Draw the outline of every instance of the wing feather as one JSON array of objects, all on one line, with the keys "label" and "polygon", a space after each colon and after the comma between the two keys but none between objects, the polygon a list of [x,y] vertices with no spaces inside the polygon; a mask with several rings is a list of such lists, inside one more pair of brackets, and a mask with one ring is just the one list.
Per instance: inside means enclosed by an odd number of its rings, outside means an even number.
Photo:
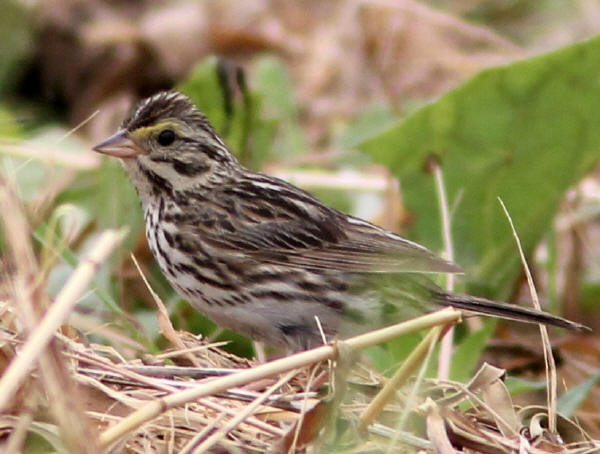
[{"label": "wing feather", "polygon": [[308,267],[317,269],[342,271],[346,272],[389,273],[415,272],[422,273],[452,273],[463,272],[458,266],[439,257],[423,247],[373,225],[361,221],[360,226],[338,219],[334,222],[339,228],[326,227],[327,233],[323,233],[324,221],[314,222],[307,218],[304,222],[292,221],[275,221],[252,224],[236,228],[234,232],[220,238],[220,241],[230,244],[232,250],[240,251],[240,245],[246,245],[244,254],[260,262],[293,267]]},{"label": "wing feather", "polygon": [[[437,256],[426,248],[360,219],[352,217],[326,206],[313,196],[278,179],[260,174],[253,174],[253,178],[222,187],[213,197],[218,201],[219,210],[202,205],[203,215],[196,213],[184,222],[188,234],[199,237],[216,247],[228,249],[232,254],[241,254],[257,262],[290,267],[308,267],[316,269],[371,273],[402,273],[407,272],[430,273],[450,273],[463,272],[458,266]],[[224,225],[222,229],[215,227],[203,227],[207,217],[212,219],[209,225]],[[230,212],[238,213],[238,216],[228,216]]]}]

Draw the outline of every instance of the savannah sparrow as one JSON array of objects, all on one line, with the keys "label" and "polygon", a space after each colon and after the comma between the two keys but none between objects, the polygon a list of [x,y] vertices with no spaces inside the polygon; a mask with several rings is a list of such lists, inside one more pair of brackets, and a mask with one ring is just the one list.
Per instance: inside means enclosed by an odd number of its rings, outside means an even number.
[{"label": "savannah sparrow", "polygon": [[98,152],[119,158],[136,189],[145,215],[147,240],[160,268],[180,295],[218,324],[258,340],[298,351],[321,343],[321,335],[314,317],[318,317],[326,336],[344,336],[394,322],[442,306],[450,306],[467,311],[527,322],[549,324],[572,329],[584,329],[582,325],[543,312],[442,290],[426,277],[426,273],[452,273],[460,270],[457,266],[437,257],[425,248],[365,221],[342,213],[324,204],[308,193],[279,179],[245,169],[230,151],[202,113],[181,93],[170,91],[159,93],[140,102],[114,135],[93,148]]}]

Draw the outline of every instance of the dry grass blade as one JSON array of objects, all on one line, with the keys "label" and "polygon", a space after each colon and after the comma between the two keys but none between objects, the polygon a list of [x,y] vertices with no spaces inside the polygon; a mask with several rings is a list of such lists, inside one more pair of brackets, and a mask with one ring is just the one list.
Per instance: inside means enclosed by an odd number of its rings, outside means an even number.
[{"label": "dry grass blade", "polygon": [[[167,308],[151,286],[139,265],[138,261],[132,253],[131,258],[146,287],[150,293],[157,307],[158,311],[157,316],[161,333],[181,351],[185,351],[185,345],[179,337],[170,320]],[[186,353],[182,353],[193,365],[198,366],[193,355]]]},{"label": "dry grass blade", "polygon": [[0,139],[0,148],[4,154],[24,159],[34,159],[49,165],[54,165],[70,169],[86,171],[95,169],[100,165],[100,160],[96,155],[67,152],[58,147],[47,144],[42,145],[38,144],[13,141],[4,139]]},{"label": "dry grass blade", "polygon": [[[450,262],[454,262],[454,251],[451,232],[451,219],[443,176],[441,168],[436,159],[432,157],[431,167],[434,175],[440,208],[444,243],[445,258]],[[454,329],[451,327],[444,336],[442,340],[441,349],[438,359],[438,376],[441,380],[449,378],[450,365],[452,356],[453,338]],[[454,291],[454,274],[450,273],[446,275],[446,290],[450,291]]]},{"label": "dry grass blade", "polygon": [[403,385],[417,367],[421,364],[424,357],[428,352],[432,344],[438,341],[441,331],[438,327],[434,327],[428,334],[411,353],[401,366],[378,394],[369,404],[360,417],[359,430],[364,431],[370,425],[391,399],[396,391]]},{"label": "dry grass blade", "polygon": [[[312,423],[303,421],[302,426],[314,424],[314,435],[299,442],[294,452],[305,452],[306,447],[323,428],[357,427],[365,408],[373,398],[373,386],[355,388],[360,382],[381,383],[384,379],[371,369],[358,367],[339,370],[345,354],[339,353],[335,369],[345,384],[337,383],[333,399],[324,398],[311,390],[312,374],[295,371],[293,380],[280,387],[290,376],[274,385],[275,381],[262,378],[241,382],[239,378],[263,369],[265,364],[246,371],[247,363],[240,362],[234,366],[230,355],[200,341],[191,335],[179,333],[188,351],[196,355],[202,367],[161,366],[157,356],[150,355],[151,367],[136,360],[124,360],[108,346],[83,344],[57,333],[67,370],[87,396],[85,414],[101,427],[114,424],[118,428],[139,410],[143,410],[150,401],[165,403],[162,413],[121,439],[112,449],[128,454],[146,452],[150,449],[167,452],[215,452],[281,452],[276,450],[306,415],[314,416]],[[585,434],[559,420],[558,434],[566,443],[559,443],[542,426],[545,420],[545,408],[532,408],[516,412],[506,393],[497,394],[493,387],[499,385],[506,371],[485,366],[467,386],[458,383],[424,380],[399,388],[376,421],[367,427],[367,433],[349,429],[343,434],[350,441],[348,453],[368,452],[415,452],[419,449],[432,449],[433,445],[411,426],[412,434],[397,428],[398,422],[410,415],[410,422],[417,418],[424,421],[434,445],[447,448],[443,441],[449,437],[455,449],[465,452],[492,452],[517,454],[521,446],[530,445],[532,453],[543,452],[544,447],[564,448],[562,452],[577,454],[590,451],[593,444]],[[169,396],[201,390],[204,395],[215,382],[220,391],[176,407],[170,405]],[[18,338],[6,331],[0,331],[0,344],[18,346]],[[55,425],[45,433],[51,443],[62,440]],[[0,430],[17,432],[18,418],[0,425]],[[434,414],[421,404],[430,396],[439,412]],[[369,335],[358,340],[349,339],[351,345],[367,346]],[[517,435],[505,427],[527,427],[532,436],[522,431]],[[242,387],[222,386],[223,380],[231,378]],[[343,426],[327,424],[334,415],[341,419]],[[37,431],[38,423],[35,418],[26,430],[30,433]],[[324,444],[322,453],[341,446]],[[328,408],[335,411],[317,415]],[[343,341],[339,347],[344,349],[348,346]],[[486,398],[491,392],[493,400]],[[413,392],[418,386],[419,394]]]},{"label": "dry grass blade", "polygon": [[[553,355],[547,328],[544,324],[539,324],[540,333],[541,335],[546,369],[548,409],[548,426],[551,433],[555,433],[557,426],[557,378],[556,363]],[[519,251],[520,256],[527,279],[534,306],[537,310],[541,310],[537,293],[530,270],[528,265],[517,233],[511,217],[503,201],[499,198],[500,203],[508,220]]]},{"label": "dry grass blade", "polygon": [[216,444],[220,440],[224,438],[229,432],[243,421],[257,409],[270,396],[279,388],[292,379],[296,373],[295,369],[284,376],[263,393],[227,424],[218,431],[209,437],[196,448],[194,452],[201,453],[206,452]]},{"label": "dry grass blade", "polygon": [[22,413],[16,422],[12,433],[10,437],[5,446],[5,452],[9,453],[18,452],[20,451],[22,446],[24,446],[27,434],[29,428],[33,422],[33,417],[30,412]]},{"label": "dry grass blade", "polygon": [[[240,386],[254,381],[325,360],[335,358],[336,350],[334,346],[327,345],[277,360],[212,381],[153,401],[138,410],[116,425],[102,433],[100,437],[100,444],[105,447],[117,441],[126,434],[168,410],[199,398],[215,394],[236,386]],[[440,325],[459,322],[462,313],[451,308],[447,308],[409,321],[351,338],[342,343],[352,350],[358,350],[381,343],[399,336]]]},{"label": "dry grass blade", "polygon": [[93,277],[98,267],[122,240],[125,235],[125,231],[106,231],[101,236],[85,261],[80,264],[57,296],[55,301],[27,341],[19,356],[13,361],[0,380],[0,411],[5,408],[11,397],[23,379],[34,366],[37,358],[43,354],[45,348],[51,340],[54,333],[66,319],[69,314]]},{"label": "dry grass blade", "polygon": [[[64,320],[63,310],[69,306],[66,312],[68,314],[87,284],[86,273],[80,269],[76,279],[71,279],[63,289],[56,302],[41,319],[43,311],[49,304],[48,298],[42,290],[44,285],[43,274],[39,273],[39,265],[33,249],[29,227],[19,200],[10,186],[0,177],[0,211],[8,215],[3,216],[4,239],[9,244],[12,254],[13,274],[9,280],[12,293],[12,303],[14,310],[18,313],[22,328],[31,335],[20,355],[13,357],[0,382],[0,410],[6,412],[9,402],[18,409],[19,401],[17,390],[36,384],[41,385],[39,392],[27,395],[28,404],[42,404],[45,398],[51,403],[50,412],[59,425],[62,438],[71,453],[99,453],[95,434],[83,412],[79,390],[75,389],[72,377],[69,373],[58,345],[51,341],[58,324]],[[36,362],[39,363],[39,381],[27,381],[28,373],[34,366]],[[19,443],[19,437],[15,436],[11,441],[11,447]],[[33,423],[24,428],[17,428],[16,434],[20,430],[28,430]],[[65,393],[66,389],[73,391],[69,394]],[[27,421],[27,413],[25,415],[23,421]],[[90,278],[93,270],[89,270]],[[24,412],[28,412],[26,404]]]},{"label": "dry grass blade", "polygon": [[504,437],[513,437],[518,436],[521,425],[517,418],[512,399],[508,390],[502,381],[498,379],[489,383],[482,391],[483,397],[486,404],[494,410],[493,416],[497,426]]},{"label": "dry grass blade", "polygon": [[430,441],[432,442],[435,452],[441,454],[454,454],[454,450],[448,437],[445,427],[445,423],[440,413],[440,408],[429,398],[425,404],[427,412],[427,434]]}]

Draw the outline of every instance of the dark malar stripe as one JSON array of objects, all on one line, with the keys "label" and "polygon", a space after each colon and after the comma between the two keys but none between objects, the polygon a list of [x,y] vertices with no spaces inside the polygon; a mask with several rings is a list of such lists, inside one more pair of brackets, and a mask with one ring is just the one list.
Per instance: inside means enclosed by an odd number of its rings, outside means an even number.
[{"label": "dark malar stripe", "polygon": [[138,162],[138,168],[150,182],[152,187],[155,194],[170,194],[173,192],[173,188],[170,182],[164,178],[160,176],[151,170],[145,167]]},{"label": "dark malar stripe", "polygon": [[195,177],[203,174],[210,170],[210,165],[204,162],[184,162],[177,159],[172,159],[172,165],[173,169],[179,174],[185,176],[191,177]]},{"label": "dark malar stripe", "polygon": [[152,162],[163,163],[170,163],[172,160],[172,158],[164,155],[152,155],[148,157]]}]

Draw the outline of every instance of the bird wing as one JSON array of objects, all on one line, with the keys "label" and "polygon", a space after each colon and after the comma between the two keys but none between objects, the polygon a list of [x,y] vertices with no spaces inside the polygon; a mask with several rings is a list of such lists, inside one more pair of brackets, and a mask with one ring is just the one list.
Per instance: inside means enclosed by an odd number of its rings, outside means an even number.
[{"label": "bird wing", "polygon": [[[302,247],[280,248],[266,248],[254,251],[250,255],[266,262],[283,265],[353,272],[385,273],[408,272],[432,273],[437,272],[461,272],[460,268],[454,264],[442,259],[423,247],[398,236],[364,223],[359,231],[352,225],[347,225],[343,236],[335,239],[321,239],[320,245],[306,245]],[[298,238],[298,226],[294,226],[294,231],[287,231],[283,228],[272,229],[273,226],[259,226],[258,230],[270,241],[277,239]],[[313,233],[309,227],[305,226],[299,230],[305,235]]]},{"label": "bird wing", "polygon": [[[252,178],[229,185],[224,185],[213,195],[222,211],[210,211],[205,204],[202,215],[211,218],[211,228],[203,228],[203,220],[189,218],[185,224],[204,241],[211,243],[216,247],[229,250],[233,254],[241,254],[254,261],[282,266],[353,272],[382,273],[416,272],[423,273],[445,273],[462,272],[458,266],[438,257],[426,248],[360,219],[346,215],[325,205],[313,196],[278,179],[255,173]],[[232,216],[224,213],[237,213]]]},{"label": "bird wing", "polygon": [[308,267],[316,269],[356,272],[381,273],[408,272],[433,273],[442,272],[447,273],[462,272],[458,266],[437,256],[427,249],[392,233],[361,220],[345,216],[341,214],[335,217],[327,216],[318,219],[308,216],[302,220],[267,221],[236,226],[234,230],[210,239],[215,246],[228,248],[233,252],[241,252],[249,258],[264,263],[292,267]]}]

